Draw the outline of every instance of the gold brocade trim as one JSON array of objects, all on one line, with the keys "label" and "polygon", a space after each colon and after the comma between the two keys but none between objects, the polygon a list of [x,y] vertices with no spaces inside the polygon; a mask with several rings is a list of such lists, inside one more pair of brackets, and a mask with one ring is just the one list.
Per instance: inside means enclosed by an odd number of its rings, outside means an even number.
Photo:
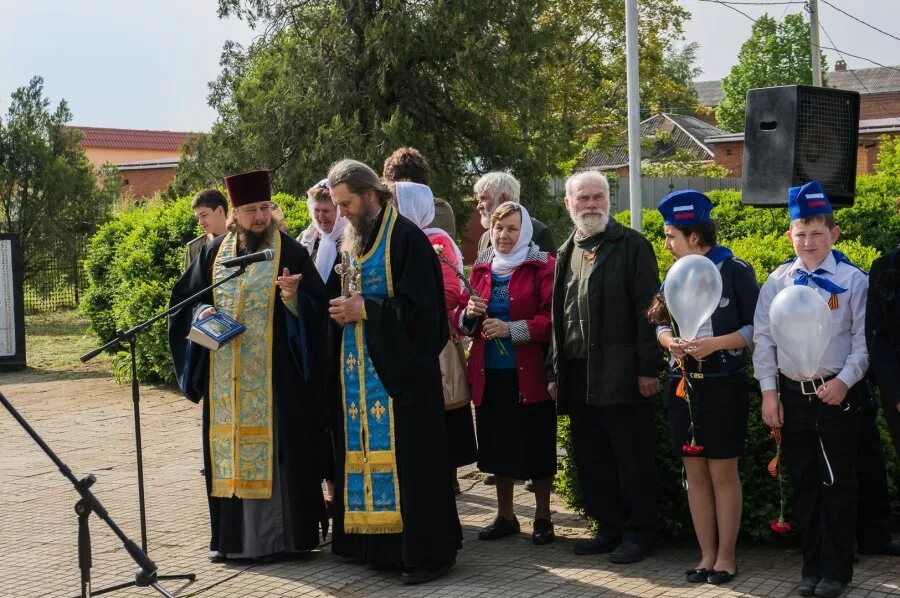
[{"label": "gold brocade trim", "polygon": [[[252,321],[244,322],[246,283],[252,268],[272,267],[271,282],[263,285],[263,293],[257,293],[257,297],[264,300],[265,317],[260,309],[264,306],[256,302],[256,327],[263,323],[258,321],[264,316],[265,326],[262,336],[265,364],[264,370],[255,372],[263,380],[251,379],[257,384],[264,382],[264,396],[254,391],[244,391],[244,342],[246,333],[235,337],[233,341],[220,349],[221,354],[210,350],[209,409],[210,430],[211,496],[224,498],[261,499],[271,498],[274,465],[273,360],[273,341],[276,294],[275,290],[281,251],[281,236],[276,233],[273,238],[274,252],[273,262],[252,265],[237,284],[236,299],[227,301],[232,311],[230,315],[250,328]],[[242,426],[242,408],[245,402],[260,400],[265,402],[265,425]],[[214,282],[222,260],[235,253],[236,235],[228,232],[213,263],[212,278]],[[231,356],[230,378],[227,390],[230,396],[226,399],[222,393],[225,389],[216,387],[217,359],[226,359]],[[226,420],[217,424],[215,406],[230,398],[230,413],[225,413]],[[258,474],[246,480],[241,452],[242,448],[251,456],[247,471]],[[226,290],[223,286],[213,292],[213,305],[227,313],[215,296],[222,298]],[[217,458],[230,469],[230,477],[215,477],[220,473]],[[264,479],[260,479],[261,456],[258,451],[265,449]],[[257,270],[256,283],[261,283],[269,273],[265,270]],[[221,451],[229,449],[228,459]],[[252,392],[251,396],[244,396],[247,392]]]}]

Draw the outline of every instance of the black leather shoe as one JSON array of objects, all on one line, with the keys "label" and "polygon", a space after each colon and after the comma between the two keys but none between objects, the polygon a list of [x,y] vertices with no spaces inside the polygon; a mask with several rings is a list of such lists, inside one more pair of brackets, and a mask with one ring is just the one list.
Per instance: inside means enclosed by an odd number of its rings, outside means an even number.
[{"label": "black leather shoe", "polygon": [[446,574],[455,564],[455,560],[432,565],[412,568],[404,568],[401,572],[401,583],[408,585],[413,585],[430,582]]},{"label": "black leather shoe", "polygon": [[216,552],[209,556],[209,561],[216,564],[225,562],[228,560],[225,554]]},{"label": "black leather shoe", "polygon": [[495,478],[494,474],[489,473],[484,476],[482,480],[484,485],[495,485]]},{"label": "black leather shoe", "polygon": [[816,586],[815,591],[815,596],[826,598],[836,598],[842,594],[847,588],[847,584],[838,581],[822,579]]},{"label": "black leather shoe", "polygon": [[510,520],[498,515],[492,523],[480,531],[478,536],[480,540],[496,540],[511,535],[520,533],[520,526],[517,519]]},{"label": "black leather shoe", "polygon": [[580,555],[586,555],[606,553],[611,552],[620,542],[620,540],[606,537],[598,534],[588,539],[579,540],[575,542],[574,549],[575,554]]},{"label": "black leather shoe", "polygon": [[737,568],[733,573],[726,570],[713,570],[709,570],[709,574],[707,580],[710,584],[718,585],[730,582],[737,574]]},{"label": "black leather shoe", "polygon": [[685,571],[686,581],[692,583],[703,583],[707,581],[710,571],[705,568],[696,568]]},{"label": "black leather shoe", "polygon": [[798,587],[798,593],[802,596],[814,596],[816,587],[820,580],[820,578],[816,577],[804,577]]},{"label": "black leather shoe", "polygon": [[535,545],[545,545],[551,543],[555,540],[555,536],[553,523],[547,519],[538,519],[534,521],[533,526],[532,540]]},{"label": "black leather shoe", "polygon": [[624,541],[615,548],[610,554],[609,561],[616,564],[629,564],[641,561],[648,555],[648,550],[633,542]]}]

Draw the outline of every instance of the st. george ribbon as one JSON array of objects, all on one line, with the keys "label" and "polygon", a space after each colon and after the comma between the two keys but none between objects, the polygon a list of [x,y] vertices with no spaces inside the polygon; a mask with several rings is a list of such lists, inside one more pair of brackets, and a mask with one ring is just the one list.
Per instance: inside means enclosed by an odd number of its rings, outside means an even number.
[{"label": "st. george ribbon", "polygon": [[245,267],[256,262],[270,261],[274,259],[274,251],[271,249],[265,249],[265,250],[241,256],[223,260],[220,265],[226,268],[241,267]]}]

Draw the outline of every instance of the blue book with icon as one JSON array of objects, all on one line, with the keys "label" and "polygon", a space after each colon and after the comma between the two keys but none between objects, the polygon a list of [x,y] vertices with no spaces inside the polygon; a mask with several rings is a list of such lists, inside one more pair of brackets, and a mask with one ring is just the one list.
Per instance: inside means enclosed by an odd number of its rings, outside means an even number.
[{"label": "blue book with icon", "polygon": [[194,322],[187,339],[192,341],[211,350],[215,351],[245,330],[245,326],[224,313],[218,312]]}]

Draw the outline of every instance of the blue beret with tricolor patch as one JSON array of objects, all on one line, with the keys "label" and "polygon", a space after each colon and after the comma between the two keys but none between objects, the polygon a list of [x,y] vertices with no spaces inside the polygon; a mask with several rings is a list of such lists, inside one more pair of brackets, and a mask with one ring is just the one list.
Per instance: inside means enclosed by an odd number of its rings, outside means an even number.
[{"label": "blue beret with tricolor patch", "polygon": [[710,214],[712,207],[712,201],[704,194],[694,190],[680,190],[671,192],[659,201],[657,208],[662,215],[666,225],[685,225],[702,223],[710,221]]},{"label": "blue beret with tricolor patch", "polygon": [[820,214],[829,214],[833,212],[832,207],[821,185],[818,181],[812,181],[801,186],[789,188],[788,197],[788,207],[791,221],[808,218]]}]

